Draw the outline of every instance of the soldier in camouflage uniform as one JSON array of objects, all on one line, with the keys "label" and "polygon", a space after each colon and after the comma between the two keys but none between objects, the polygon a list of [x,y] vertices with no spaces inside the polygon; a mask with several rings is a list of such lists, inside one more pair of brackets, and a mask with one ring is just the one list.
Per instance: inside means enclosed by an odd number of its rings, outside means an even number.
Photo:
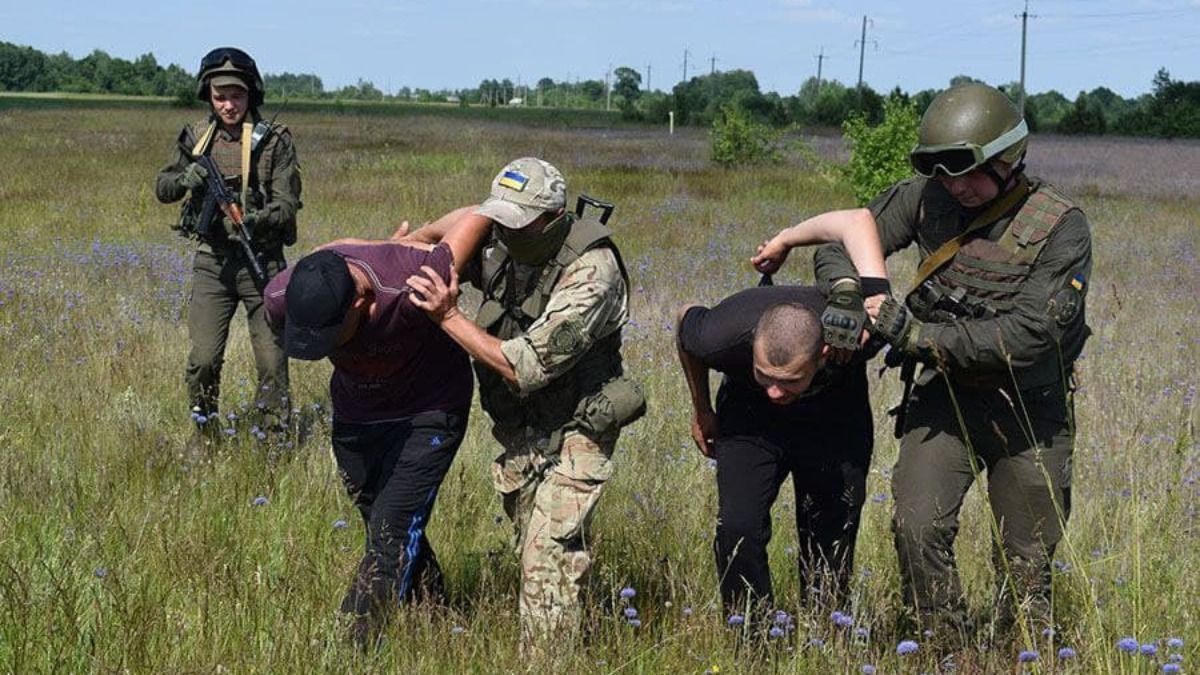
[{"label": "soldier in camouflage uniform", "polygon": [[280,340],[268,327],[263,313],[262,290],[256,283],[232,223],[217,209],[209,222],[199,222],[205,197],[207,172],[195,159],[203,154],[211,157],[231,191],[239,196],[252,245],[268,278],[286,267],[283,248],[296,242],[296,213],[301,207],[301,172],[288,128],[262,120],[258,111],[264,96],[263,82],[253,58],[237,48],[217,48],[203,58],[199,69],[197,97],[210,105],[208,118],[184,126],[172,148],[170,161],[157,175],[155,194],[162,204],[184,200],[178,232],[197,241],[188,319],[191,346],[185,373],[192,416],[201,426],[218,412],[220,378],[230,323],[239,302],[245,307],[258,378],[256,404],[268,429],[283,429],[288,418],[288,367]]},{"label": "soldier in camouflage uniform", "polygon": [[[1089,222],[1073,202],[1042,180],[1025,176],[1026,122],[1004,93],[980,83],[953,87],[937,96],[923,116],[911,162],[918,176],[894,185],[869,205],[887,254],[916,243],[922,262],[913,291],[905,298],[877,296],[865,300],[875,334],[892,345],[889,362],[903,356],[907,395],[896,433],[903,436],[893,476],[895,507],[893,527],[907,606],[916,610],[916,619],[952,643],[967,636],[968,621],[953,549],[963,497],[978,474],[987,472],[987,492],[995,525],[996,621],[1002,635],[1020,621],[1032,636],[1052,624],[1051,560],[1070,511],[1071,461],[1075,432],[1072,371],[1089,332],[1083,311],[1092,265]],[[816,252],[817,279],[825,283],[856,275],[843,251],[832,245]]]},{"label": "soldier in camouflage uniform", "polygon": [[628,278],[610,231],[601,221],[566,212],[566,183],[557,169],[539,158],[521,158],[507,165],[494,179],[490,198],[470,217],[490,219],[495,224],[493,241],[485,248],[470,281],[483,291],[483,302],[473,323],[456,309],[457,281],[453,276],[448,286],[435,275],[408,280],[418,292],[412,299],[474,358],[482,406],[493,420],[493,434],[504,448],[492,467],[494,484],[513,523],[522,567],[520,602],[524,647],[537,654],[547,639],[569,640],[577,635],[581,619],[580,596],[591,564],[589,522],[606,481],[613,475],[612,457],[620,428],[642,414],[645,404],[639,387],[622,375],[621,328],[628,319]]}]

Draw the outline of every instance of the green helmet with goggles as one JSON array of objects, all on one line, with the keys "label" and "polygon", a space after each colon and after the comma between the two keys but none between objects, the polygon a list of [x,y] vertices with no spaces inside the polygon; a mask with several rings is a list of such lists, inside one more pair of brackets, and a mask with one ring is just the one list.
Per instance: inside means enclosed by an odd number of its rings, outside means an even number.
[{"label": "green helmet with goggles", "polygon": [[262,105],[265,92],[264,84],[254,59],[241,49],[230,47],[221,47],[212,50],[202,58],[197,77],[197,99],[208,101],[210,87],[228,85],[241,86],[248,89],[251,107],[256,108]]},{"label": "green helmet with goggles", "polygon": [[918,133],[918,145],[910,152],[910,163],[918,175],[931,178],[940,172],[948,176],[959,176],[986,164],[989,160],[998,159],[1011,165],[1018,163],[1023,156],[1027,145],[1028,127],[1020,112],[1003,92],[982,83],[971,83],[953,87],[939,94],[932,102],[923,116]]}]

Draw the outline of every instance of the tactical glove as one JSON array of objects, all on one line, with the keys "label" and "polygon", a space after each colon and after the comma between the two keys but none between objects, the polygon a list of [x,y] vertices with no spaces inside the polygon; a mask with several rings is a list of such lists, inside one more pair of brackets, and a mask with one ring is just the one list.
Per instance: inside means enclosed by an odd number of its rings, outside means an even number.
[{"label": "tactical glove", "polygon": [[881,305],[876,319],[871,329],[872,333],[906,354],[915,354],[919,339],[921,322],[913,317],[903,302],[890,295]]},{"label": "tactical glove", "polygon": [[835,282],[828,296],[826,306],[821,316],[822,332],[825,343],[833,348],[855,351],[860,348],[860,337],[866,322],[866,313],[864,309],[864,299],[858,282],[852,279],[842,279]]},{"label": "tactical glove", "polygon": [[[242,214],[242,222],[245,230],[252,240],[254,236],[254,226],[258,220],[258,215],[256,211],[248,210]],[[230,241],[240,241],[240,233],[234,222],[226,215],[222,220],[223,225],[227,236]]]},{"label": "tactical glove", "polygon": [[195,190],[205,183],[208,173],[206,169],[196,162],[192,162],[186,168],[179,178],[179,184],[183,187],[189,190]]}]

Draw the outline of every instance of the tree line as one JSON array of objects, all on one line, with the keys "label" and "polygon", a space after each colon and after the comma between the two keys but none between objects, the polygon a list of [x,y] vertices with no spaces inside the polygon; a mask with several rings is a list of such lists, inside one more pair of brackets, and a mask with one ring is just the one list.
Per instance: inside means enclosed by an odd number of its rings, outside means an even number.
[{"label": "tree line", "polygon": [[[384,92],[367,79],[329,91],[316,74],[263,73],[267,99],[285,99],[403,101],[493,106],[515,105],[583,109],[616,109],[628,120],[665,123],[672,111],[678,125],[711,125],[725,106],[734,105],[759,123],[775,126],[839,126],[856,115],[874,123],[882,119],[885,98],[912,102],[920,114],[940,90],[929,89],[910,94],[896,88],[885,96],[865,85],[861,89],[832,80],[807,79],[793,96],[761,91],[754,73],[744,69],[701,74],[674,85],[670,91],[643,89],[641,73],[632,67],[618,67],[604,80],[557,81],[546,76],[533,84],[515,83],[507,78],[482,80],[477,87],[436,90],[403,86],[393,92]],[[1102,86],[1079,94],[1072,100],[1056,90],[1026,96],[1026,117],[1034,131],[1070,134],[1113,134],[1168,137],[1200,137],[1200,82],[1175,81],[1164,68],[1153,77],[1151,92],[1129,100]],[[0,91],[91,93],[173,97],[182,104],[194,104],[195,75],[176,64],[161,65],[151,52],[130,61],[97,50],[77,60],[65,52],[50,55],[29,47],[0,41]],[[1016,100],[1020,93],[1018,83],[1000,86]],[[949,81],[950,86],[972,79],[961,75]]]}]

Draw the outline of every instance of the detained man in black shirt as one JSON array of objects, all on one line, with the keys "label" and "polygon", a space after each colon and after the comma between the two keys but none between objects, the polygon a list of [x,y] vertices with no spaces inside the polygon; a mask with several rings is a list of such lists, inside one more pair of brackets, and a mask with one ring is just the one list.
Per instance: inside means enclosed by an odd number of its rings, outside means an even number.
[{"label": "detained man in black shirt", "polygon": [[[791,473],[794,480],[800,577],[803,595],[837,607],[847,590],[874,436],[863,354],[858,348],[866,341],[863,292],[857,285],[826,293],[808,286],[766,286],[738,292],[711,308],[692,304],[679,309],[676,343],[693,404],[692,436],[703,455],[717,459],[718,519],[714,549],[725,611],[738,614],[771,605],[772,588],[766,550],[771,536],[770,510],[784,479]],[[838,240],[847,249],[869,295],[888,290],[881,245],[873,225],[821,215],[786,229],[762,245],[751,262],[766,275],[778,269],[792,247]],[[724,374],[714,410],[709,387],[709,370]]]}]

